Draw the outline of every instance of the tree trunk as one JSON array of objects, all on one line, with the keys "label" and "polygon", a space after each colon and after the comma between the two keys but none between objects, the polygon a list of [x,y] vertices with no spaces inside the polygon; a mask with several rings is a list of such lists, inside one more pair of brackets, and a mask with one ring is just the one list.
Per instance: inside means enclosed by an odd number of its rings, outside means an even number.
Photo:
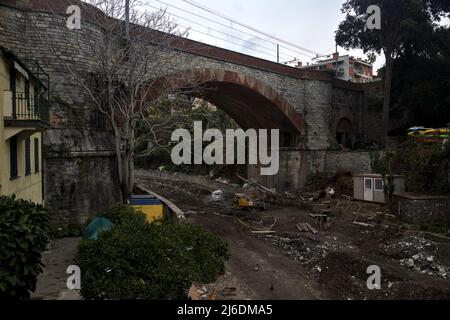
[{"label": "tree trunk", "polygon": [[390,53],[386,53],[386,64],[385,77],[384,90],[383,113],[383,137],[382,141],[383,143],[383,147],[387,147],[388,138],[389,134],[390,114],[391,91],[392,79],[393,63],[393,59]]},{"label": "tree trunk", "polygon": [[121,186],[122,186],[122,196],[125,204],[130,195],[132,194],[133,190],[132,173],[131,169],[132,167],[131,163],[133,163],[133,158],[129,151],[125,151],[123,155],[122,164],[122,170],[123,174]]},{"label": "tree trunk", "polygon": [[121,172],[121,176],[119,177],[121,190],[122,198],[123,203],[126,203],[129,196],[133,193],[134,189],[135,180],[134,179],[134,153],[130,147],[129,143],[125,143],[124,151],[120,153],[119,158],[120,156],[120,160],[118,163],[120,167],[118,172]]}]

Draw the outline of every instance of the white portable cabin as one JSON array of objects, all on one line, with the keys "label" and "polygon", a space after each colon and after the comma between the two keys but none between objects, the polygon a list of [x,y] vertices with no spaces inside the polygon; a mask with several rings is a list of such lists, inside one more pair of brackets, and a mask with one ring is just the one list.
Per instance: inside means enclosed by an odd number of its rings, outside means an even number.
[{"label": "white portable cabin", "polygon": [[[384,187],[383,176],[380,174],[354,174],[353,177],[354,199],[356,200],[379,203],[386,203],[384,192]],[[403,176],[397,175],[393,175],[394,191],[394,195],[405,192],[405,180]]]}]

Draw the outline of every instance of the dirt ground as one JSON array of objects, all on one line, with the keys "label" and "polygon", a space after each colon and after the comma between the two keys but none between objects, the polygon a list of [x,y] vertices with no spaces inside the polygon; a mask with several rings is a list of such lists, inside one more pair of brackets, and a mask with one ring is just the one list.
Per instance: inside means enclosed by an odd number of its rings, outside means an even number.
[{"label": "dirt ground", "polygon": [[[382,206],[346,201],[331,200],[317,205],[330,209],[333,213],[329,222],[322,227],[309,215],[318,212],[313,208],[308,210],[295,207],[272,205],[266,210],[257,212],[240,211],[232,208],[233,193],[225,194],[222,202],[211,202],[211,191],[208,187],[184,183],[175,184],[165,181],[138,177],[139,183],[171,200],[185,212],[189,223],[199,224],[229,243],[232,254],[225,273],[215,284],[197,285],[200,296],[204,299],[232,300],[241,299],[277,299],[281,300],[324,299],[358,300],[369,299],[450,299],[450,240],[411,230],[404,226],[393,217],[385,218],[385,210]],[[381,290],[368,290],[367,285],[367,268],[374,265],[381,267]],[[300,223],[308,223],[320,232],[300,232],[296,226]],[[269,230],[273,232],[260,234],[252,231]]]}]

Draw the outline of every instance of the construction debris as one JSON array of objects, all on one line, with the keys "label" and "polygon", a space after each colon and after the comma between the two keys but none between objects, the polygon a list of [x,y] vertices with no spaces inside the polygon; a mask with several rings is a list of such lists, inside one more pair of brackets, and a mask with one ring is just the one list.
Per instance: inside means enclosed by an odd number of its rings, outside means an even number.
[{"label": "construction debris", "polygon": [[[238,257],[234,262],[232,271],[239,270],[231,276],[226,271],[216,288],[218,299],[254,298],[241,288],[237,275],[242,276],[240,270],[248,270],[251,277],[258,277],[267,288],[271,285],[271,278],[264,266],[270,265],[271,260],[282,255],[295,262],[305,270],[305,274],[333,294],[344,299],[396,298],[448,297],[448,280],[450,276],[449,243],[444,236],[433,236],[417,231],[417,227],[405,228],[387,208],[381,205],[356,201],[349,197],[342,196],[342,188],[333,185],[337,195],[329,201],[325,199],[325,188],[332,184],[328,182],[319,188],[313,187],[310,194],[305,194],[313,198],[319,197],[319,201],[314,203],[302,203],[296,208],[292,201],[281,201],[293,197],[300,200],[304,193],[290,192],[279,195],[281,203],[263,212],[250,212],[233,210],[229,203],[207,204],[200,202],[195,206],[197,198],[192,188],[183,188],[190,193],[185,203],[188,209],[196,211],[191,221],[199,222],[238,244],[232,253]],[[366,289],[366,267],[375,263],[383,269],[382,290],[370,292]],[[323,233],[321,222],[326,219],[333,222],[334,229]],[[247,184],[248,188],[242,193],[264,195],[263,191]],[[277,279],[275,286],[278,290],[290,282]],[[212,190],[206,189],[201,194],[207,200]],[[212,286],[207,284],[208,294],[203,294],[201,299],[207,299]],[[259,255],[248,255],[251,250],[258,250]],[[258,262],[261,266],[257,272],[253,271]],[[168,194],[171,195],[171,190],[160,187]],[[220,220],[215,217],[208,217],[209,214],[220,216]],[[176,201],[183,203],[183,197]],[[322,190],[321,194],[313,190]],[[262,286],[258,283],[258,291]],[[235,287],[239,289],[223,289]]]},{"label": "construction debris", "polygon": [[326,190],[326,196],[327,200],[329,200],[335,196],[336,194],[335,190],[331,187],[328,187]]},{"label": "construction debris", "polygon": [[308,202],[316,201],[320,200],[321,194],[321,192],[317,192],[313,193],[302,193],[300,197],[303,201],[310,201]]},{"label": "construction debris", "polygon": [[351,196],[345,195],[341,195],[341,198],[347,201],[354,201],[354,198]]},{"label": "construction debris", "polygon": [[254,193],[250,195],[245,194],[241,193],[237,193],[234,198],[233,207],[236,209],[247,209],[251,211],[255,209],[258,209],[265,210],[266,207],[265,198],[264,196],[258,196],[260,195]]},{"label": "construction debris", "polygon": [[221,294],[224,296],[236,296],[237,294],[237,289],[233,287],[228,287],[223,289]]},{"label": "construction debris", "polygon": [[241,224],[245,226],[249,229],[255,229],[257,230],[252,230],[251,233],[256,234],[274,234],[277,232],[272,230],[275,225],[276,225],[277,221],[276,217],[274,220],[274,222],[267,230],[265,229],[260,229],[250,226],[244,222],[240,219],[237,219],[237,221]]},{"label": "construction debris", "polygon": [[277,232],[273,231],[267,231],[263,230],[261,231],[250,231],[254,234],[274,234]]},{"label": "construction debris", "polygon": [[309,232],[309,230],[307,226],[303,223],[299,223],[301,224],[297,224],[297,227],[300,232]]},{"label": "construction debris", "polygon": [[448,266],[448,261],[438,259],[437,255],[437,243],[419,236],[412,235],[400,240],[393,241],[385,246],[385,252],[389,255],[397,257],[400,256],[399,263],[413,271],[419,272],[426,275],[433,276],[438,276],[445,279],[450,278],[450,266]]},{"label": "construction debris", "polygon": [[261,192],[265,194],[267,194],[276,195],[276,191],[272,189],[270,189],[255,181],[245,179],[239,175],[236,176],[243,181],[245,183],[255,188]]},{"label": "construction debris", "polygon": [[310,232],[314,234],[317,234],[319,231],[311,226],[309,223],[301,223],[297,224],[297,227],[300,232]]},{"label": "construction debris", "polygon": [[332,213],[331,212],[330,210],[321,210],[321,212],[325,212],[327,213],[313,214],[308,215],[312,218],[315,219],[316,223],[316,228],[323,229],[328,229],[329,225],[329,218],[330,218],[328,213]]},{"label": "construction debris", "polygon": [[372,224],[364,223],[355,221],[354,220],[353,225],[369,228],[374,227],[374,225]]},{"label": "construction debris", "polygon": [[215,202],[221,201],[223,196],[223,191],[221,190],[217,190],[212,193],[212,201]]},{"label": "construction debris", "polygon": [[295,195],[294,195],[291,193],[286,191],[285,194],[285,195],[287,199],[292,199],[290,200],[295,199],[296,199]]}]

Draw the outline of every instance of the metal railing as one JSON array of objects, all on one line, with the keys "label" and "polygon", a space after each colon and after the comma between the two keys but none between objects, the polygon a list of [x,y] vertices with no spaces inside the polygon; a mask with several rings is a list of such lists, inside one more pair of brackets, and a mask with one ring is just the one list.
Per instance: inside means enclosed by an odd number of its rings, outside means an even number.
[{"label": "metal railing", "polygon": [[49,103],[43,98],[39,96],[29,95],[22,93],[13,93],[13,97],[12,118],[15,120],[36,120],[41,121],[47,123],[49,122]]},{"label": "metal railing", "polygon": [[25,63],[26,63],[30,70],[37,79],[37,84],[35,89],[40,92],[41,92],[41,96],[46,96],[47,102],[50,98],[50,77],[48,73],[46,73],[37,60],[33,59],[24,59]]}]

